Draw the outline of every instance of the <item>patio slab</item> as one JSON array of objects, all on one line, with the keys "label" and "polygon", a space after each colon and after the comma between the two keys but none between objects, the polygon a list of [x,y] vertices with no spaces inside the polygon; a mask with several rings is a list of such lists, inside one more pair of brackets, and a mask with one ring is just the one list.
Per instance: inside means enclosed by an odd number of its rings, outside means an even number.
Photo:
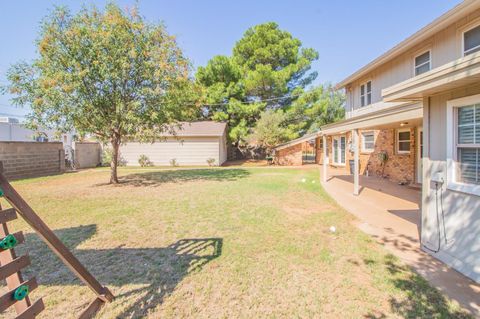
[{"label": "patio slab", "polygon": [[[361,230],[375,238],[391,252],[402,260],[431,283],[435,287],[443,292],[477,317],[480,317],[480,285],[435,258],[421,249],[420,240],[421,211],[420,210],[421,194],[419,190],[395,184],[385,179],[374,177],[360,176],[360,192],[358,196],[353,195],[353,176],[346,174],[345,170],[329,168],[327,183],[322,182],[324,189],[344,208],[358,218],[357,225]],[[320,167],[320,175],[323,169]]]}]

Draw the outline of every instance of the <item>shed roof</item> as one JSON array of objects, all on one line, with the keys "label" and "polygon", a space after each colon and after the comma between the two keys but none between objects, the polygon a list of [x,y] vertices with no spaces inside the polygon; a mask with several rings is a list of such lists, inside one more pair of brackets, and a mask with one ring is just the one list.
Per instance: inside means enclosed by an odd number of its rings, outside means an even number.
[{"label": "shed roof", "polygon": [[173,132],[166,132],[162,135],[167,136],[190,136],[223,136],[226,129],[226,123],[221,122],[209,121],[199,121],[197,122],[181,122],[178,127],[174,128]]},{"label": "shed roof", "polygon": [[320,133],[322,132],[318,131],[317,132],[306,134],[301,137],[290,141],[276,146],[274,149],[277,150],[283,149],[301,143],[314,139],[322,134]]}]

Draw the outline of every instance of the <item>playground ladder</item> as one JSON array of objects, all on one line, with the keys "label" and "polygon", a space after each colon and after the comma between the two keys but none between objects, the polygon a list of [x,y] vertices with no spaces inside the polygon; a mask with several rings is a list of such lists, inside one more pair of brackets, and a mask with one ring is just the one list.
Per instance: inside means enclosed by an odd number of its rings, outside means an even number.
[{"label": "playground ladder", "polygon": [[8,291],[0,296],[0,313],[13,305],[17,314],[16,319],[27,319],[34,318],[45,308],[42,298],[32,303],[30,299],[30,292],[39,287],[34,276],[25,282],[20,271],[31,263],[28,255],[17,257],[14,248],[25,241],[23,233],[19,232],[10,234],[6,223],[17,218],[17,213],[23,218],[38,235],[74,274],[81,280],[95,293],[96,297],[79,316],[80,319],[92,318],[104,304],[112,301],[114,297],[107,287],[102,286],[97,280],[69,250],[17,192],[11,185],[3,173],[3,165],[0,161],[0,198],[4,198],[13,208],[3,210],[0,204],[0,280],[5,279]]}]

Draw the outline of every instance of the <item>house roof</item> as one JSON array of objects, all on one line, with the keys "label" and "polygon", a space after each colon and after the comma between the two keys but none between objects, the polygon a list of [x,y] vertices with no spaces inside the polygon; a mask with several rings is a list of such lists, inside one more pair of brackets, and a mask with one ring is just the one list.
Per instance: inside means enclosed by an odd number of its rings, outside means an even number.
[{"label": "house roof", "polygon": [[207,121],[200,121],[196,122],[185,122],[179,123],[179,126],[174,128],[172,132],[164,132],[163,136],[186,136],[190,137],[195,136],[223,136],[226,129],[226,123],[221,122]]},{"label": "house roof", "polygon": [[274,149],[277,150],[283,149],[299,143],[302,143],[313,139],[320,135],[320,131],[317,131],[317,132],[306,134],[301,137],[290,141],[276,146]]},{"label": "house roof", "polygon": [[330,135],[342,133],[354,129],[364,129],[377,128],[394,124],[400,125],[401,122],[408,121],[408,122],[417,121],[423,117],[423,105],[421,102],[407,103],[404,102],[400,103],[395,103],[394,106],[365,114],[340,121],[325,125],[321,127],[321,134],[326,135]]},{"label": "house roof", "polygon": [[336,89],[340,89],[346,86],[350,83],[366,75],[374,69],[406,52],[416,45],[427,39],[439,31],[445,28],[457,20],[477,9],[480,8],[480,1],[476,0],[465,0],[420,30],[401,42],[385,53],[346,78],[340,82],[335,87]]}]

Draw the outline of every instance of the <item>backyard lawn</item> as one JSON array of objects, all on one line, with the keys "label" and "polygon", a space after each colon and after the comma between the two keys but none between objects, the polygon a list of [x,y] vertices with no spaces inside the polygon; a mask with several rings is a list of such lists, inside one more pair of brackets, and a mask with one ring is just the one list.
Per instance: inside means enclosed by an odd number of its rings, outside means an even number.
[{"label": "backyard lawn", "polygon": [[[98,318],[250,318],[269,317],[276,318],[313,317],[336,318],[444,318],[467,317],[461,310],[354,226],[354,218],[336,205],[320,188],[318,169],[228,167],[217,169],[120,169],[121,185],[115,186],[105,184],[109,177],[109,170],[99,169],[50,177],[18,181],[13,184],[37,212],[97,278],[117,296],[114,303],[105,305]],[[27,268],[26,277],[36,275],[41,287],[32,294],[33,298],[43,296],[46,306],[42,318],[74,318],[95,296],[76,279],[22,221],[12,223],[12,231],[25,230],[27,243],[18,248],[19,253],[27,250],[32,258],[32,266]],[[332,225],[338,230],[334,233],[328,231]]]}]

